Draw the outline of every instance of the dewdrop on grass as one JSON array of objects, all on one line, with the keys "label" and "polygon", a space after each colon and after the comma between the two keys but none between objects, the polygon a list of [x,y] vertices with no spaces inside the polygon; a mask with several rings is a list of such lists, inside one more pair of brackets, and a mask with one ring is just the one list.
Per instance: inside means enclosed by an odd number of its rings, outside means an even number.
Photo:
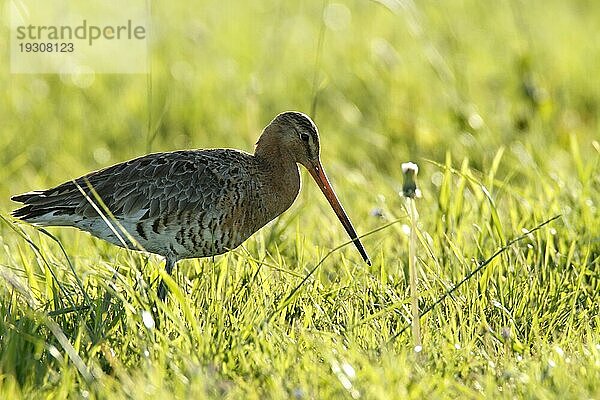
[{"label": "dewdrop on grass", "polygon": [[151,313],[145,310],[143,311],[142,312],[142,318],[143,322],[147,329],[151,330],[155,328],[155,322],[153,318]]}]

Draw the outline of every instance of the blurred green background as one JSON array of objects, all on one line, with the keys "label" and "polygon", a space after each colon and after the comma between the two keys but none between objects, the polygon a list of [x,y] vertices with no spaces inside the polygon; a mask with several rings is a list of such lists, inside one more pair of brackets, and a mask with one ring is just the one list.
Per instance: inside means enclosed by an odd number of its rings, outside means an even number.
[{"label": "blurred green background", "polygon": [[599,7],[595,1],[524,2],[430,1],[389,1],[306,2],[218,1],[157,3],[152,5],[152,72],[150,78],[140,75],[55,76],[9,74],[7,62],[2,63],[0,105],[4,120],[0,139],[1,175],[0,204],[8,208],[8,194],[59,182],[92,169],[152,151],[208,147],[237,147],[250,151],[261,129],[276,113],[291,109],[312,112],[323,135],[323,159],[338,183],[345,196],[365,198],[391,190],[400,177],[400,161],[430,159],[442,161],[447,151],[459,160],[467,156],[480,168],[488,164],[501,146],[506,148],[507,171],[530,168],[531,158],[543,168],[567,178],[572,167],[566,162],[570,134],[577,134],[585,157],[594,152],[590,142],[598,137],[599,77],[600,49],[597,24]]},{"label": "blurred green background", "polygon": [[[593,398],[600,394],[599,300],[600,104],[600,2],[589,0],[417,1],[258,1],[152,2],[151,75],[21,75],[9,73],[8,16],[3,7],[0,47],[6,57],[0,65],[0,210],[4,216],[14,207],[10,195],[47,187],[108,165],[150,152],[187,148],[232,147],[251,151],[262,128],[280,111],[297,110],[312,114],[320,130],[323,164],[359,233],[367,232],[404,215],[398,195],[402,179],[400,163],[411,160],[420,164],[421,264],[423,269],[422,300],[428,305],[501,245],[551,216],[562,214],[562,220],[503,257],[493,268],[472,280],[424,321],[425,354],[415,361],[407,333],[390,352],[369,352],[386,342],[407,321],[406,237],[392,227],[363,239],[375,263],[367,269],[351,246],[333,254],[282,311],[277,307],[325,253],[347,239],[315,185],[307,179],[297,202],[288,213],[245,243],[251,257],[262,257],[299,275],[262,270],[240,252],[210,262],[186,261],[177,269],[192,311],[176,302],[172,311],[200,331],[189,337],[169,318],[161,336],[136,337],[131,331],[146,332],[138,313],[149,303],[126,285],[134,285],[134,267],[144,268],[144,278],[157,275],[158,260],[151,265],[71,229],[54,229],[94,298],[102,298],[112,266],[124,265],[122,310],[98,329],[100,339],[81,333],[89,315],[68,315],[59,320],[70,341],[79,343],[86,363],[114,367],[115,381],[102,384],[124,390],[122,396],[143,397],[137,385],[164,380],[163,392],[190,396],[188,381],[214,386],[206,393],[308,397],[405,396],[521,396],[529,398]],[[27,391],[72,388],[48,372],[68,368],[26,347],[30,336],[56,344],[40,322],[29,322],[14,290],[3,293],[0,370],[12,368],[14,354],[31,354],[13,375]],[[52,279],[24,241],[7,223],[0,223],[0,240],[4,249],[0,264],[25,280],[47,311],[66,306],[54,297]],[[69,283],[73,279],[56,245],[38,234],[33,236]],[[340,372],[346,361],[359,371],[349,390]],[[265,315],[277,315],[267,330],[257,329]],[[114,359],[97,349],[117,349]],[[151,361],[141,354],[150,348]]]}]

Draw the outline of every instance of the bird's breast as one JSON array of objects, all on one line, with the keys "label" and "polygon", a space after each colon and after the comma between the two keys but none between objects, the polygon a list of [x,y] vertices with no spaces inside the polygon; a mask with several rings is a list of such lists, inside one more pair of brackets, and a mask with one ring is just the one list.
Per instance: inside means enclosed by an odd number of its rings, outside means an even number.
[{"label": "bird's breast", "polygon": [[300,190],[301,185],[298,166],[294,163],[286,168],[281,168],[264,175],[260,178],[261,188],[261,200],[264,223],[263,225],[280,215],[289,208],[294,202]]}]

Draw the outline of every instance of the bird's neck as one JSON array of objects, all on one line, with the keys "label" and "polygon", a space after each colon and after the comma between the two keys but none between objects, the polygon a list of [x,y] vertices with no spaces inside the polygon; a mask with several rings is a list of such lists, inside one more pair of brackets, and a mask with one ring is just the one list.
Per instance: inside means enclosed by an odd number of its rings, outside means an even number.
[{"label": "bird's neck", "polygon": [[273,155],[278,155],[282,153],[282,150],[279,145],[280,141],[280,134],[279,130],[269,125],[263,131],[256,144],[254,154],[257,158],[268,159],[273,157]]},{"label": "bird's neck", "polygon": [[290,207],[299,193],[300,187],[300,178],[298,166],[290,154],[281,145],[281,141],[276,130],[269,130],[268,126],[259,139],[256,146],[254,156],[258,164],[259,178],[266,195],[264,196],[266,208],[273,214],[273,218],[281,213]]}]

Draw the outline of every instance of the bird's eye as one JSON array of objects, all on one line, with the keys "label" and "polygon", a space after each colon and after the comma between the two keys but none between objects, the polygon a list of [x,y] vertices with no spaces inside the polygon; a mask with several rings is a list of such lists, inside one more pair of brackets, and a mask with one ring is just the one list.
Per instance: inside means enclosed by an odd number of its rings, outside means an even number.
[{"label": "bird's eye", "polygon": [[301,139],[305,142],[308,142],[309,140],[309,135],[305,133],[301,133],[300,135]]}]

